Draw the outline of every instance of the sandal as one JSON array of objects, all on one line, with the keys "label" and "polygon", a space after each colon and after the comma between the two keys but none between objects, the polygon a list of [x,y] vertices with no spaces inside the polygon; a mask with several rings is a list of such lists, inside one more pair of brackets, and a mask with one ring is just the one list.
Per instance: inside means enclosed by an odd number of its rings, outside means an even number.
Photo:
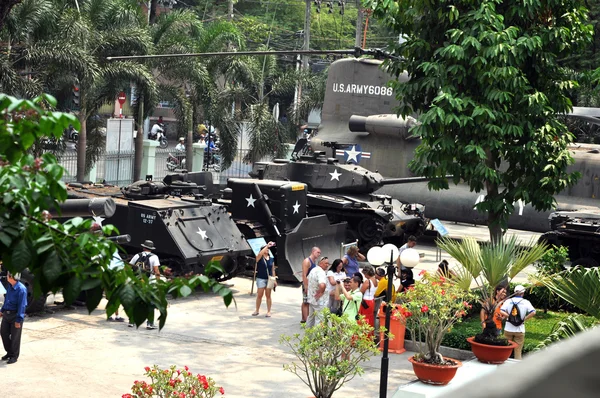
[{"label": "sandal", "polygon": [[252,313],[252,316],[258,316],[259,314],[259,312],[256,312]]},{"label": "sandal", "polygon": [[265,316],[266,318],[270,318],[271,316],[271,314],[266,314]]}]

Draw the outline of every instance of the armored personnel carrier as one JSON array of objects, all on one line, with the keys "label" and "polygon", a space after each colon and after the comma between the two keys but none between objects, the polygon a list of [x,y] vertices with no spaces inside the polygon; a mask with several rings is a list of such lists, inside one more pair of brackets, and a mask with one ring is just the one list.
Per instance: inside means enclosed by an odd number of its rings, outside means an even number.
[{"label": "armored personnel carrier", "polygon": [[131,241],[122,245],[131,255],[140,251],[140,245],[146,240],[152,240],[156,247],[155,253],[159,256],[162,265],[169,267],[175,276],[204,273],[205,268],[209,263],[219,264],[224,271],[217,275],[210,275],[220,280],[230,279],[253,264],[254,256],[250,247],[242,233],[237,228],[224,206],[213,203],[202,194],[209,191],[213,181],[210,173],[169,174],[163,181],[138,181],[123,189],[91,185],[71,184],[68,189],[70,198],[112,197],[116,205],[115,214],[110,221],[123,234],[130,234]]},{"label": "armored personnel carrier", "polygon": [[567,248],[569,253],[569,257],[572,266],[596,267],[600,265],[600,213],[591,210],[587,212],[562,211],[551,213],[549,217],[550,229],[552,230],[543,234],[539,239],[545,241],[549,244],[557,246],[563,246]]},{"label": "armored personnel carrier", "polygon": [[364,250],[382,242],[402,243],[410,235],[420,236],[424,233],[426,226],[424,215],[424,205],[402,203],[386,195],[376,194],[377,190],[385,185],[423,181],[423,178],[406,178],[384,179],[379,173],[370,171],[353,163],[342,163],[334,156],[337,151],[353,152],[354,148],[352,144],[342,144],[331,142],[325,144],[332,149],[332,157],[327,157],[324,151],[315,151],[311,155],[293,156],[301,150],[296,147],[291,160],[275,160],[271,162],[257,162],[250,173],[251,177],[258,179],[288,181],[297,181],[307,184],[307,212],[308,216],[326,215],[331,223],[347,222],[346,240],[359,240],[359,246]]}]

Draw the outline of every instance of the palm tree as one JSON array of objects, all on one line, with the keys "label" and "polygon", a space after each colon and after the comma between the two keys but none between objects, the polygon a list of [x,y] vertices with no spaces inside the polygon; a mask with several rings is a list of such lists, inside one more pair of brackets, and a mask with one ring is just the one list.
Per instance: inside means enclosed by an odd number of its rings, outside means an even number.
[{"label": "palm tree", "polygon": [[[180,136],[188,136],[188,168],[191,163],[192,126],[196,124],[202,109],[208,108],[214,93],[218,91],[218,78],[221,74],[221,69],[228,67],[227,57],[208,59],[191,58],[159,58],[153,64],[156,77],[159,82],[159,90],[161,98],[171,100],[175,105],[175,112],[178,119],[178,132]],[[193,11],[182,10],[176,10],[169,13],[160,15],[151,27],[152,41],[158,54],[179,54],[227,50],[228,46],[233,45],[238,48],[243,46],[239,32],[230,22],[217,22],[204,25]]]},{"label": "palm tree", "polygon": [[[124,87],[134,82],[147,101],[156,101],[156,85],[149,69],[142,64],[129,62],[108,62],[105,57],[113,55],[148,54],[152,46],[138,2],[134,0],[80,0],[76,2],[65,0],[26,0],[13,8],[2,35],[8,36],[8,61],[0,63],[0,87],[3,91],[25,97],[30,97],[45,90],[51,92],[70,91],[74,85],[79,87],[80,99],[79,119],[80,131],[78,146],[77,180],[83,180],[86,173],[87,120],[103,104],[112,102]],[[20,77],[30,71],[33,77]]]},{"label": "palm tree", "polygon": [[477,283],[482,295],[480,302],[486,315],[486,330],[491,336],[495,336],[496,327],[493,318],[494,312],[499,304],[495,301],[494,292],[496,286],[508,284],[507,279],[512,279],[528,266],[541,259],[544,254],[548,249],[546,242],[538,243],[531,242],[523,248],[519,243],[515,235],[497,242],[480,245],[474,238],[466,237],[459,241],[444,237],[438,240],[437,244],[440,249],[446,252],[464,267],[458,273],[456,281],[462,287],[468,290],[473,280]]}]

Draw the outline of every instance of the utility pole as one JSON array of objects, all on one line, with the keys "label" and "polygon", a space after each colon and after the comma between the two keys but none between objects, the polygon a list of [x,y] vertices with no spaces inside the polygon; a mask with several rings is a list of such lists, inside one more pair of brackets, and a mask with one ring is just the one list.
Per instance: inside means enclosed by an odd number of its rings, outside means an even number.
[{"label": "utility pole", "polygon": [[356,5],[358,10],[357,17],[356,26],[355,43],[355,47],[358,48],[362,48],[362,43],[363,25],[364,13],[362,7],[361,9],[361,4],[360,0],[356,0]]},{"label": "utility pole", "polygon": [[[140,86],[137,91],[138,93],[137,103],[138,107],[138,121],[137,132],[134,144],[134,167],[133,178],[134,182],[141,179],[141,174],[143,155],[143,142],[145,134],[143,126],[144,126],[144,97]],[[149,26],[151,23],[151,16],[152,0],[147,0],[147,22]]]},{"label": "utility pole", "polygon": [[[305,12],[304,31],[304,39],[303,50],[310,50],[310,22],[311,12],[312,0],[305,0],[306,4]],[[309,59],[309,55],[304,55],[302,66],[304,71],[308,70]]]}]

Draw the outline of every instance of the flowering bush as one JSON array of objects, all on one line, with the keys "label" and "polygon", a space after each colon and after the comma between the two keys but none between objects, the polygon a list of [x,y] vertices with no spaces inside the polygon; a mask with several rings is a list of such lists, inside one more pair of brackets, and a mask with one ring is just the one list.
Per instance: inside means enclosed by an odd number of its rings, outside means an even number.
[{"label": "flowering bush", "polygon": [[[466,312],[471,306],[468,301],[473,298],[471,294],[442,276],[431,275],[425,271],[421,272],[422,279],[404,293],[398,296],[397,302],[401,304],[394,312],[395,316],[405,318],[406,328],[410,330],[413,342],[419,350],[414,359],[429,363],[444,364],[445,362],[439,350],[443,338],[451,329],[455,323],[460,322],[462,317],[466,316]],[[416,341],[417,336],[423,341]]]},{"label": "flowering bush", "polygon": [[178,370],[174,365],[167,369],[160,369],[156,364],[151,368],[145,366],[145,376],[150,377],[151,382],[141,381],[135,381],[131,389],[131,393],[123,394],[121,398],[151,398],[155,397],[164,398],[188,398],[192,397],[209,398],[215,397],[217,393],[224,394],[224,388],[218,387],[213,379],[200,374],[194,375],[187,366]]}]

